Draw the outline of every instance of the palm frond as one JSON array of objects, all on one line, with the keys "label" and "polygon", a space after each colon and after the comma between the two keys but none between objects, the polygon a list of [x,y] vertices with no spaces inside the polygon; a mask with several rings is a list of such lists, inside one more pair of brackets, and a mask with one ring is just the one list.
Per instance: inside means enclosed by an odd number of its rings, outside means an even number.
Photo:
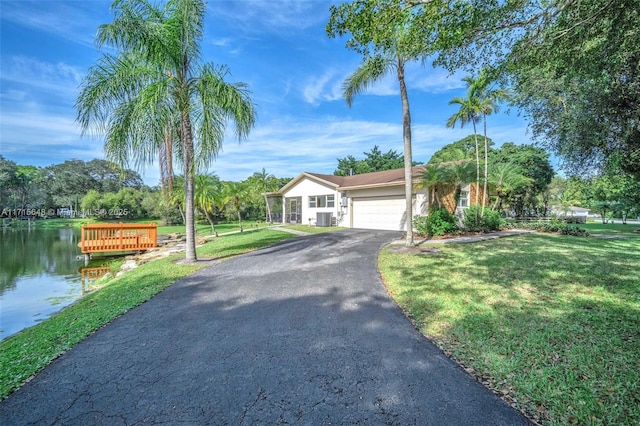
[{"label": "palm frond", "polygon": [[196,140],[196,160],[200,166],[205,166],[217,156],[223,140],[227,122],[232,121],[235,126],[235,136],[240,141],[245,140],[255,123],[256,117],[255,105],[251,101],[249,92],[246,85],[241,83],[228,83],[224,79],[228,74],[227,67],[216,67],[211,64],[206,64],[201,68],[198,78],[191,81],[192,97],[193,101],[192,118]]},{"label": "palm frond", "polygon": [[356,96],[367,91],[371,85],[390,72],[393,68],[395,64],[395,58],[391,57],[376,56],[366,58],[363,62],[344,82],[342,87],[343,91],[343,95],[349,107],[351,107]]}]

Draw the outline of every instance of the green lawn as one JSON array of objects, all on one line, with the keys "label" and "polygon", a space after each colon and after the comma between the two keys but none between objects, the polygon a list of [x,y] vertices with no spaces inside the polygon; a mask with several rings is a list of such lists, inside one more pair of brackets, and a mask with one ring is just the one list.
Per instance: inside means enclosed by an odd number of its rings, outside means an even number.
[{"label": "green lawn", "polygon": [[600,222],[590,222],[586,224],[582,224],[576,225],[585,229],[592,234],[626,234],[632,236],[636,235],[640,237],[640,233],[633,232],[636,230],[640,229],[640,224],[622,224],[619,220],[614,223],[603,224]]},{"label": "green lawn", "polygon": [[[172,233],[178,233],[185,234],[185,225],[176,225],[166,226],[157,221],[150,221],[158,223],[158,231],[159,235],[168,235]],[[215,224],[215,231],[219,234],[241,230],[237,221],[234,222]],[[213,235],[211,227],[208,223],[203,223],[201,222],[196,224],[196,236],[201,237]],[[263,222],[249,221],[243,221],[242,224],[244,230],[248,230],[267,227],[269,225]]]},{"label": "green lawn", "polygon": [[[5,340],[0,343],[0,399],[4,398],[12,391],[58,356],[69,349],[99,328],[125,312],[149,299],[177,280],[206,266],[206,264],[190,265],[175,264],[175,260],[184,257],[179,255],[144,264],[122,276],[114,279],[98,291],[91,293],[72,305],[62,310],[56,315]],[[226,258],[294,237],[289,233],[264,229],[253,232],[223,236],[200,247],[197,252],[200,258]]]},{"label": "green lawn", "polygon": [[[381,272],[389,291],[422,331],[482,382],[534,419],[544,424],[640,424],[640,235],[630,232],[638,226],[627,225],[628,230],[604,224],[609,234],[618,233],[619,239],[573,237],[548,234],[531,234],[478,243],[438,246],[439,253],[419,254],[401,254],[383,250],[378,258]],[[595,233],[601,232],[595,224],[584,227]]]}]

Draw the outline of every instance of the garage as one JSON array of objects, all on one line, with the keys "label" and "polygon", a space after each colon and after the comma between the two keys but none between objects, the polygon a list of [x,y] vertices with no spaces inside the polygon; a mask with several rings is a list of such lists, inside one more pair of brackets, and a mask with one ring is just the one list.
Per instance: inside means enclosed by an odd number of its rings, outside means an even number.
[{"label": "garage", "polygon": [[391,197],[379,197],[353,198],[352,209],[352,228],[387,230],[405,230],[406,226],[405,207],[405,200],[404,196],[395,196]]}]

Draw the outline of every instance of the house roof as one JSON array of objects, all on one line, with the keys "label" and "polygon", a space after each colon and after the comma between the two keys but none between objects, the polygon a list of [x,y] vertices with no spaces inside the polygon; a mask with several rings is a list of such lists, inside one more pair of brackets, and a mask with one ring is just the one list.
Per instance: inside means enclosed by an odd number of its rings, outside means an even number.
[{"label": "house roof", "polygon": [[[338,190],[351,190],[375,187],[404,185],[404,168],[347,176],[340,176],[303,172],[278,191],[279,194],[285,193],[288,189],[294,186],[305,177],[334,188]],[[418,178],[426,166],[416,166],[412,168],[412,174],[414,178]]]}]

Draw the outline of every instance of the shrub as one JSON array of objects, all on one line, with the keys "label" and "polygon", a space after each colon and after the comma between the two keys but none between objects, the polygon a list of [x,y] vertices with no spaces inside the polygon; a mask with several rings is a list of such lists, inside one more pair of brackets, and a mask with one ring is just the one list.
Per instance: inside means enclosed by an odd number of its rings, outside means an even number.
[{"label": "shrub", "polygon": [[417,216],[415,219],[414,225],[420,235],[439,236],[455,232],[459,229],[456,224],[457,220],[455,216],[450,213],[444,208],[438,209],[430,209],[428,216]]},{"label": "shrub", "polygon": [[537,222],[516,222],[508,225],[509,228],[518,228],[535,230],[539,232],[558,233],[562,235],[579,236],[587,237],[590,236],[589,232],[584,229],[577,226],[568,224],[562,221],[557,220],[553,220],[549,222],[535,221]]},{"label": "shrub", "polygon": [[473,232],[487,232],[499,230],[503,228],[505,224],[504,220],[500,217],[500,213],[485,207],[482,211],[480,206],[471,206],[464,210],[463,223],[465,230]]},{"label": "shrub", "polygon": [[503,228],[505,223],[504,219],[500,216],[500,212],[492,210],[488,208],[484,208],[483,226],[486,231],[495,231],[499,230]]}]

